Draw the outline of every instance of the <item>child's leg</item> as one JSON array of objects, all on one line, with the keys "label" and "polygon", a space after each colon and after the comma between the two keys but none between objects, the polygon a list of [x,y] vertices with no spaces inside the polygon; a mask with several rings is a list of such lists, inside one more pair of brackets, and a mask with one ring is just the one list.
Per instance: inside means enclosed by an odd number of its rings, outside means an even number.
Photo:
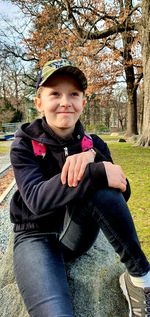
[{"label": "child's leg", "polygon": [[63,259],[58,241],[56,241],[56,237],[51,235],[32,232],[26,232],[15,235],[14,256],[14,269],[17,282],[19,288],[30,316],[35,317],[73,317],[73,313],[71,303]]},{"label": "child's leg", "polygon": [[[120,285],[127,300],[129,305],[129,317],[137,316],[146,317],[150,317],[150,267],[149,263],[141,249],[130,213],[127,205],[121,193],[115,190],[102,190],[95,194],[92,200],[91,207],[91,211],[93,202],[93,216],[101,226],[102,229],[109,241],[113,246],[116,251],[120,256],[121,261],[125,264],[129,274],[125,273],[121,275],[120,280]],[[136,279],[136,284],[135,284],[133,279]]]},{"label": "child's leg", "polygon": [[112,189],[104,189],[96,192],[89,204],[90,206],[90,212],[92,213],[93,217],[99,224],[105,235],[116,251],[120,256],[121,261],[125,264],[128,271],[132,276],[141,276],[148,272],[150,268],[149,262],[141,249],[132,218],[130,212],[123,196],[118,190]]},{"label": "child's leg", "polygon": [[65,232],[62,237],[62,243],[67,247],[76,253],[80,254],[88,249],[92,245],[101,227],[105,235],[115,250],[120,256],[121,261],[125,264],[129,273],[134,276],[141,276],[149,271],[149,264],[144,254],[141,249],[131,215],[125,200],[120,191],[113,189],[101,189],[95,193],[90,201],[84,202],[82,205],[81,202],[74,207],[74,211],[70,218],[71,220]]},{"label": "child's leg", "polygon": [[[73,212],[72,219],[64,237],[65,246],[75,245],[76,241],[78,246],[81,244],[83,250],[86,246],[86,240],[83,233],[87,234],[88,239],[93,239],[93,236],[89,234],[87,230],[85,230],[85,224],[89,226],[86,222],[90,215],[96,223],[102,230],[115,250],[120,256],[121,261],[125,264],[129,274],[125,273],[120,278],[120,285],[129,304],[129,316],[131,317],[135,316],[150,317],[150,267],[149,263],[141,249],[131,215],[123,196],[118,190],[112,189],[103,189],[96,192],[88,203],[83,206],[77,206],[82,208],[77,212]],[[78,239],[75,240],[71,237],[75,237],[77,232],[79,232]],[[87,212],[87,218],[84,216]],[[90,246],[89,240],[87,246]],[[91,226],[92,230],[95,227]],[[82,232],[82,226],[84,230]],[[134,281],[136,278],[136,284]],[[89,230],[90,233],[90,226]]]},{"label": "child's leg", "polygon": [[89,207],[84,204],[79,203],[79,206],[77,203],[73,203],[75,204],[69,208],[66,212],[66,214],[64,222],[64,229],[63,229],[59,239],[61,243],[64,256],[64,257],[66,261],[71,260],[83,254],[84,253],[92,246],[98,235],[100,230],[100,226],[99,225],[92,216],[89,212]]}]

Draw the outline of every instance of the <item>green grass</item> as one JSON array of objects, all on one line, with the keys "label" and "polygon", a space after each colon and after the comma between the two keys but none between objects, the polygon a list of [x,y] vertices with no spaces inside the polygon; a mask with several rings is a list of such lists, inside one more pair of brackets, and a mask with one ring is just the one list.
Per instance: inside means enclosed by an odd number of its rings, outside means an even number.
[{"label": "green grass", "polygon": [[107,142],[110,141],[108,142],[113,141],[111,142],[116,141],[117,141],[121,138],[124,138],[124,134],[117,135],[115,134],[110,135],[112,134],[106,134],[102,135],[104,134],[100,135],[100,137],[105,141]]},{"label": "green grass", "polygon": [[141,148],[129,143],[120,143],[107,138],[107,136],[100,136],[105,140],[112,141],[108,143],[113,159],[115,163],[121,165],[126,175],[129,180],[131,187],[132,194],[129,200],[128,205],[131,211],[134,221],[139,238],[142,246],[142,248],[150,260],[150,149],[146,148]]},{"label": "green grass", "polygon": [[12,141],[0,141],[0,155],[4,155],[8,153],[9,153],[10,147],[10,143],[11,145]]}]

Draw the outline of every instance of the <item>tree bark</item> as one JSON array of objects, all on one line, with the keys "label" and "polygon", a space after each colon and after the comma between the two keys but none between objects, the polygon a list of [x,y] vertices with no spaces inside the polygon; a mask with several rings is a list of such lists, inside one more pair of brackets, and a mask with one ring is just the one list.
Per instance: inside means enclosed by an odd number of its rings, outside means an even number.
[{"label": "tree bark", "polygon": [[[131,51],[134,39],[132,34],[131,31],[125,31],[122,35],[123,44],[124,50],[123,54],[124,60],[123,62],[126,79],[127,90],[128,100],[128,108],[127,123],[127,127],[126,136],[129,137],[138,134],[137,121],[137,90],[135,87],[135,76],[133,64],[133,60]],[[125,11],[130,12],[132,8],[133,9],[131,0],[126,0],[123,4],[122,0],[120,2],[120,11],[123,12]],[[129,15],[126,22],[127,26],[131,21],[131,16]]]},{"label": "tree bark", "polygon": [[127,32],[127,33],[123,35],[124,55],[124,67],[126,78],[127,91],[128,99],[128,106],[127,125],[127,129],[126,136],[128,137],[138,134],[137,123],[137,89],[135,89],[135,78],[133,64],[133,59],[131,54],[132,36],[132,35]]},{"label": "tree bark", "polygon": [[142,6],[143,12],[142,17],[143,15],[142,22],[142,38],[143,58],[143,64],[144,84],[144,108],[143,123],[142,134],[139,139],[138,141],[138,145],[145,146],[150,146],[150,2],[146,0],[143,0],[143,4]]}]

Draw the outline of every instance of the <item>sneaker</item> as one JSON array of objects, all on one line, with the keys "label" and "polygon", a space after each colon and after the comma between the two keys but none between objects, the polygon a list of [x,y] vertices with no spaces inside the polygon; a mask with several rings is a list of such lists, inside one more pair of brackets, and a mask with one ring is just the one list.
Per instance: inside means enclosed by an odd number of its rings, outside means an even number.
[{"label": "sneaker", "polygon": [[131,281],[129,274],[126,272],[121,275],[119,280],[120,284],[120,286],[127,301],[128,301],[129,307],[129,317],[150,317],[150,288],[142,288],[134,286],[132,282]]}]

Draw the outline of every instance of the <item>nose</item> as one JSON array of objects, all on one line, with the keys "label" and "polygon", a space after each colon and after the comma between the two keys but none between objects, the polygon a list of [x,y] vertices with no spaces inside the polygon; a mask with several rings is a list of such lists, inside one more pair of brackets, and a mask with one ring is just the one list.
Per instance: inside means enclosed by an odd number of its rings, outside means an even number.
[{"label": "nose", "polygon": [[67,94],[63,94],[61,99],[60,102],[60,106],[63,107],[70,107],[71,106],[71,102],[69,96]]}]

